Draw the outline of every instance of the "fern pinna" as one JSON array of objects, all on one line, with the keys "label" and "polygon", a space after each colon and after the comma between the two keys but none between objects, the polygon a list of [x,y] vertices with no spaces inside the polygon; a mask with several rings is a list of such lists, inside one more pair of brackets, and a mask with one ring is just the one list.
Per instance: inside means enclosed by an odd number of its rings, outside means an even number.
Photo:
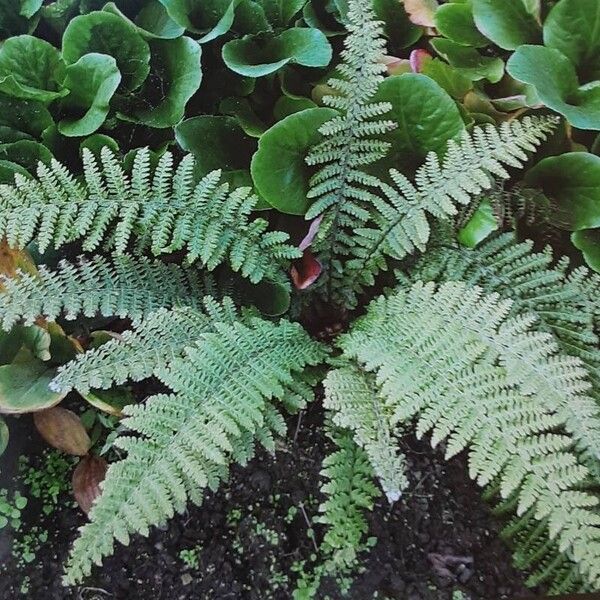
[{"label": "fern pinna", "polygon": [[[442,156],[431,153],[412,179],[393,168],[383,180],[368,169],[388,152],[388,144],[380,139],[396,127],[386,116],[390,105],[373,100],[385,73],[381,59],[386,45],[369,0],[348,0],[348,37],[326,103],[338,113],[320,129],[323,138],[305,158],[314,169],[307,218],[321,220],[313,249],[325,269],[316,284],[301,296],[328,301],[331,311],[360,308],[373,283],[391,286],[330,348],[312,339],[300,324],[259,314],[250,295],[238,289],[233,273],[252,281],[278,280],[300,254],[284,232],[270,230],[268,220],[252,215],[258,201],[248,188],[231,190],[216,171],[196,182],[191,157],[184,157],[176,169],[168,152],[153,169],[148,150],[140,150],[129,170],[106,148],[99,161],[86,152],[83,177],[77,178],[57,163],[39,167],[37,179],[17,175],[14,185],[0,186],[0,232],[15,247],[35,241],[41,249],[75,243],[84,254],[79,261],[4,280],[0,306],[3,329],[34,320],[115,315],[132,319],[132,329],[61,367],[51,385],[54,390],[87,392],[155,376],[168,390],[127,408],[117,446],[126,452],[111,468],[68,561],[65,583],[78,583],[113,550],[115,539],[123,543],[183,510],[188,501],[200,503],[204,489],[216,489],[234,462],[247,463],[258,443],[273,451],[275,435],[285,435],[284,412],[297,410],[313,399],[313,388],[328,365],[324,383],[325,430],[334,448],[323,464],[323,499],[315,523],[327,527],[321,546],[322,564],[298,583],[297,598],[317,596],[322,576],[348,577],[370,543],[365,515],[381,493],[392,503],[401,502],[410,482],[398,439],[411,428],[445,446],[447,457],[466,451],[471,475],[508,520],[504,534],[513,546],[516,563],[553,591],[600,588],[600,519],[597,484],[600,473],[600,376],[598,278],[504,234],[471,251],[457,247],[451,221],[461,208],[469,215],[487,190],[521,166],[555,126],[554,118],[525,118],[494,126],[476,127],[448,144]],[[382,270],[390,271],[384,283],[377,280]]]}]

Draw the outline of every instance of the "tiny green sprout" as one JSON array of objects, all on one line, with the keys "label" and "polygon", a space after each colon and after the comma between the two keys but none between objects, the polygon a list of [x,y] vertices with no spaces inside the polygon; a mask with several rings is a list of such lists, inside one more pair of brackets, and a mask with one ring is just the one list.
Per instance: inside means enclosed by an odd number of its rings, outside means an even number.
[{"label": "tiny green sprout", "polygon": [[179,552],[179,557],[186,566],[191,569],[198,569],[199,565],[199,556],[201,549],[200,547],[196,547],[189,549],[184,549]]}]

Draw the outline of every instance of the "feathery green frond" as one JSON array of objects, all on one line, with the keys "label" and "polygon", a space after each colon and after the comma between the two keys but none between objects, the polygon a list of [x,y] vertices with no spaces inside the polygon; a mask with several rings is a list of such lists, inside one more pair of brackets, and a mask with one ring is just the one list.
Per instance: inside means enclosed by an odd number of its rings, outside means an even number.
[{"label": "feathery green frond", "polygon": [[321,474],[326,481],[321,487],[321,491],[327,498],[319,507],[318,522],[327,526],[327,530],[322,541],[321,550],[327,558],[325,570],[327,574],[342,574],[355,568],[358,554],[365,549],[365,536],[368,531],[368,524],[364,516],[364,511],[372,509],[375,499],[380,495],[373,482],[373,472],[365,452],[355,444],[350,433],[342,431],[331,431],[330,436],[337,448],[324,459]]},{"label": "feathery green frond", "polygon": [[169,367],[173,360],[184,355],[187,347],[201,341],[207,332],[214,332],[215,323],[233,323],[238,317],[235,307],[229,298],[220,303],[207,296],[203,301],[202,310],[192,308],[160,309],[151,313],[137,324],[134,330],[128,331],[98,347],[78,356],[72,361],[61,367],[52,383],[53,389],[65,391],[76,389],[82,393],[88,393],[90,388],[105,389],[124,383],[129,380],[139,381],[156,374],[159,368]]},{"label": "feathery green frond", "polygon": [[[423,251],[430,237],[430,218],[443,219],[457,214],[456,205],[466,205],[494,183],[494,178],[509,178],[505,165],[515,168],[522,167],[527,158],[526,152],[533,152],[554,126],[554,119],[532,118],[527,117],[522,120],[505,123],[498,129],[492,126],[477,127],[471,132],[465,132],[459,142],[449,141],[445,156],[441,159],[434,153],[429,154],[424,165],[416,171],[414,184],[396,170],[389,172],[394,185],[379,183],[380,194],[371,197],[371,206],[363,205],[362,209],[368,218],[361,221],[352,216],[348,223],[348,229],[338,242],[337,248],[344,259],[330,275],[337,280],[336,289],[341,291],[343,301],[354,305],[358,294],[367,286],[373,285],[376,273],[386,269],[388,259],[399,260],[417,251]],[[355,208],[351,208],[352,214],[358,214]]]},{"label": "feathery green frond", "polygon": [[329,299],[343,306],[355,307],[357,294],[374,283],[376,274],[387,268],[388,259],[400,259],[417,250],[423,250],[430,236],[428,217],[443,218],[457,214],[456,205],[467,205],[484,190],[491,188],[495,178],[504,179],[510,177],[504,166],[519,168],[556,125],[555,118],[527,118],[502,124],[498,129],[491,126],[477,127],[470,133],[465,132],[460,142],[449,141],[444,158],[430,152],[424,165],[417,171],[414,184],[394,169],[389,173],[394,184],[387,184],[365,171],[365,167],[385,156],[389,146],[377,137],[394,128],[395,124],[382,118],[391,108],[390,104],[370,102],[383,78],[384,67],[381,60],[385,46],[380,23],[375,21],[370,0],[350,0],[349,5],[349,35],[346,40],[342,63],[338,68],[341,77],[329,81],[337,95],[326,97],[325,102],[341,112],[320,128],[324,140],[311,149],[306,159],[308,164],[319,169],[312,179],[309,197],[315,199],[305,218],[323,217],[315,248],[325,269],[316,289],[324,290]]},{"label": "feathery green frond", "polygon": [[394,502],[400,499],[402,492],[409,485],[405,473],[405,463],[398,450],[398,440],[389,425],[390,414],[381,414],[385,409],[384,403],[378,393],[373,376],[349,365],[330,372],[327,377],[327,395],[323,404],[330,412],[333,423],[338,426],[352,431],[355,443],[364,450],[381,485],[389,501]]},{"label": "feathery green frond", "polygon": [[584,392],[578,386],[554,381],[562,371],[569,369],[569,359],[563,358],[545,366],[540,354],[541,364],[528,366],[534,370],[528,373],[526,364],[517,357],[510,363],[511,376],[529,380],[539,387],[544,379],[548,402],[555,407],[561,406],[568,431],[573,435],[588,466],[600,478],[600,354],[597,321],[600,293],[600,278],[583,267],[569,272],[567,259],[554,264],[551,248],[539,253],[532,252],[533,245],[531,241],[516,243],[511,234],[504,234],[486,241],[474,250],[447,246],[431,248],[403,278],[410,281],[462,281],[471,285],[481,286],[487,293],[494,292],[513,302],[511,314],[533,313],[537,318],[532,326],[539,331],[551,333],[563,354],[578,358],[586,368],[592,388]]},{"label": "feathery green frond", "polygon": [[[501,498],[514,496],[517,516],[531,511],[537,521],[547,521],[549,537],[556,540],[561,551],[576,563],[581,575],[592,587],[600,585],[600,515],[597,510],[598,497],[581,490],[589,476],[588,470],[571,450],[574,439],[561,431],[566,425],[568,404],[587,392],[590,386],[579,359],[561,356],[551,334],[532,331],[533,316],[509,317],[511,303],[494,294],[485,296],[480,288],[454,282],[441,285],[416,283],[409,291],[398,291],[389,298],[380,298],[370,305],[367,315],[356,322],[352,332],[339,337],[339,345],[347,357],[355,360],[364,370],[374,373],[383,403],[382,414],[389,414],[390,428],[416,418],[419,437],[431,430],[434,446],[446,439],[448,457],[468,447],[470,475],[482,486],[497,482]],[[564,394],[561,399],[557,393],[550,395],[552,387]]]},{"label": "feathery green frond", "polygon": [[49,166],[39,163],[36,180],[16,174],[14,185],[0,185],[0,236],[5,236],[12,247],[23,247],[35,239],[42,251],[51,246],[57,247],[81,239],[84,251],[93,251],[104,241],[108,241],[117,254],[123,254],[134,238],[138,250],[148,250],[155,255],[183,251],[188,262],[198,261],[210,271],[226,261],[236,271],[255,282],[276,271],[282,262],[299,256],[299,251],[288,243],[288,234],[268,230],[268,221],[259,218],[252,220],[251,215],[258,201],[249,188],[229,189],[229,184],[221,182],[221,173],[214,170],[195,184],[193,156],[188,155],[174,168],[172,154],[164,154],[153,172],[148,149],[142,149],[136,154],[131,173],[126,173],[117,157],[105,146],[99,163],[89,150],[84,150],[84,176],[81,182],[71,175],[66,167],[54,160]]},{"label": "feathery green frond", "polygon": [[[127,406],[124,425],[139,436],[121,436],[115,443],[128,453],[126,458],[110,466],[100,496],[90,512],[90,522],[82,528],[80,536],[74,544],[64,580],[72,584],[79,581],[90,572],[92,565],[112,553],[115,539],[126,544],[133,533],[147,534],[150,526],[162,523],[185,508],[186,501],[201,502],[203,488],[215,489],[226,475],[231,461],[245,463],[252,454],[254,442],[258,441],[272,450],[274,446],[273,435],[283,433],[285,426],[275,401],[284,400],[290,389],[297,394],[294,376],[307,366],[317,364],[325,357],[321,347],[309,339],[300,326],[283,321],[277,324],[251,317],[245,322],[211,321],[211,329],[198,338],[190,338],[184,350],[166,363],[162,360],[154,369],[155,375],[174,393],[154,395],[143,404]],[[88,386],[96,384],[90,379]]]},{"label": "feathery green frond", "polygon": [[201,307],[203,296],[221,296],[218,283],[211,274],[204,275],[194,268],[165,263],[161,261],[126,255],[115,257],[111,260],[98,255],[89,258],[81,256],[76,264],[62,260],[55,271],[41,265],[38,274],[20,273],[18,277],[2,279],[3,289],[0,295],[0,314],[2,318],[2,328],[7,330],[20,321],[30,325],[37,317],[42,316],[49,320],[56,320],[61,314],[70,321],[80,315],[91,317],[96,315],[126,317],[138,319],[158,309],[179,306]]}]

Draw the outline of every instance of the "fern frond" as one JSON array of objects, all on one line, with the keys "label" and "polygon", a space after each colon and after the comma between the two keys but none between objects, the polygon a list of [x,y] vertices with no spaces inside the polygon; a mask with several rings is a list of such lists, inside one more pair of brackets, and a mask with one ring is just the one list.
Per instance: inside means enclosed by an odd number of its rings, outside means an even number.
[{"label": "fern frond", "polygon": [[52,383],[54,389],[67,392],[74,389],[86,394],[90,388],[105,389],[124,383],[128,380],[140,381],[156,374],[159,368],[170,365],[173,360],[182,356],[189,345],[200,342],[205,334],[214,331],[214,323],[231,323],[241,319],[233,302],[228,297],[219,302],[211,297],[204,297],[198,309],[182,307],[173,309],[159,309],[153,312],[136,324],[135,329],[128,331],[98,347],[76,357],[76,359],[60,367]]},{"label": "fern frond", "polygon": [[365,452],[355,444],[350,433],[342,431],[331,431],[330,436],[336,447],[335,451],[324,458],[321,474],[325,481],[320,490],[327,498],[319,507],[318,522],[327,526],[327,530],[325,534],[320,548],[326,557],[325,572],[330,575],[341,575],[352,571],[356,566],[358,554],[366,548],[364,537],[368,531],[368,524],[364,516],[364,512],[373,508],[374,500],[380,495],[372,480],[373,472]]},{"label": "fern frond", "polygon": [[[370,305],[367,315],[358,321],[351,332],[340,337],[339,344],[348,358],[356,360],[363,369],[373,373],[388,411],[390,428],[417,417],[417,435],[432,431],[432,445],[447,441],[446,455],[451,457],[469,446],[469,474],[482,486],[498,480],[501,497],[507,498],[515,494],[517,515],[523,515],[531,510],[538,522],[547,519],[549,537],[556,540],[560,550],[576,563],[582,576],[592,586],[600,586],[600,517],[597,497],[581,490],[590,474],[572,451],[573,438],[560,432],[566,425],[566,405],[589,388],[581,363],[575,359],[561,357],[551,335],[531,331],[532,317],[509,318],[512,304],[495,294],[484,296],[480,287],[469,288],[465,283],[448,283],[437,289],[434,284],[417,283],[409,291],[400,291],[387,298],[380,298]],[[563,397],[551,392],[551,388],[559,390]],[[325,383],[328,391],[331,379],[329,375]]]},{"label": "fern frond", "polygon": [[195,184],[193,175],[194,161],[191,155],[185,156],[174,171],[172,154],[164,154],[153,172],[150,166],[150,154],[147,148],[137,153],[130,175],[125,172],[116,156],[105,146],[99,162],[90,151],[84,150],[84,176],[81,182],[71,175],[66,167],[54,160],[49,166],[39,163],[36,180],[16,174],[14,185],[0,185],[0,236],[5,236],[12,247],[23,247],[35,239],[42,252],[51,245],[56,248],[75,240],[81,240],[84,251],[93,251],[104,241],[109,240],[117,255],[123,254],[134,238],[139,251],[148,250],[155,255],[183,251],[188,262],[198,261],[210,271],[226,261],[235,271],[255,282],[276,271],[281,262],[300,256],[299,251],[287,243],[289,235],[276,231],[268,231],[268,221],[250,218],[258,200],[248,188],[229,189],[229,184],[221,182],[221,172],[214,171]]},{"label": "fern frond", "polygon": [[519,168],[525,163],[528,151],[533,151],[554,127],[555,121],[551,119],[526,117],[522,120],[505,123],[498,129],[492,126],[477,127],[471,132],[465,132],[459,142],[449,140],[446,155],[441,159],[434,153],[429,154],[424,165],[416,171],[414,184],[396,170],[389,172],[394,185],[379,183],[380,194],[372,200],[370,208],[363,206],[369,213],[369,220],[363,224],[351,219],[348,225],[355,230],[348,231],[339,243],[340,254],[346,255],[341,270],[331,274],[337,279],[336,288],[343,291],[345,301],[355,304],[357,295],[366,287],[373,285],[376,273],[386,269],[388,260],[399,260],[417,251],[423,251],[430,237],[430,218],[443,219],[457,214],[457,205],[467,205],[484,190],[491,187],[495,179],[510,177],[504,166]]},{"label": "fern frond", "polygon": [[[549,366],[544,366],[543,347],[539,348],[538,363],[529,374],[525,364],[516,356],[510,364],[511,375],[545,387],[548,399],[556,407],[561,406],[567,429],[574,437],[582,454],[591,471],[600,479],[600,355],[596,316],[599,304],[600,278],[583,267],[569,272],[568,261],[562,260],[555,265],[551,249],[538,253],[532,252],[533,242],[516,243],[512,234],[504,234],[486,241],[473,250],[446,246],[431,249],[414,265],[409,274],[398,274],[404,281],[462,281],[470,285],[480,286],[488,293],[494,292],[513,302],[511,315],[531,313],[537,316],[532,328],[553,335],[562,354],[578,358],[585,368],[592,385],[591,389],[581,389],[582,383],[567,385],[566,371],[578,372],[578,367],[569,365],[574,361],[564,357]],[[563,384],[554,381],[557,376],[561,378]]]},{"label": "fern frond", "polygon": [[349,366],[334,370],[327,377],[328,386],[324,406],[330,410],[333,423],[338,426],[352,431],[355,443],[364,450],[381,485],[389,501],[394,502],[400,498],[403,491],[409,485],[405,473],[405,465],[403,457],[398,453],[398,440],[389,427],[389,415],[383,399],[378,393],[372,376],[355,368]]},{"label": "fern frond", "polygon": [[91,317],[96,315],[126,317],[136,320],[160,308],[183,306],[197,307],[202,305],[203,296],[220,296],[219,285],[212,275],[201,273],[195,269],[146,258],[124,255],[109,259],[99,256],[79,258],[76,264],[62,260],[56,270],[51,270],[44,266],[40,266],[38,275],[20,273],[18,277],[2,279],[3,289],[0,295],[0,314],[2,318],[2,328],[8,330],[19,320],[31,325],[39,316],[55,321],[61,314],[70,321],[80,315]]},{"label": "fern frond", "polygon": [[[197,339],[189,338],[183,350],[166,362],[162,358],[153,369],[155,374],[174,393],[154,395],[143,404],[126,407],[124,425],[137,434],[119,437],[116,444],[128,453],[126,458],[110,466],[99,497],[90,513],[90,522],[84,526],[73,547],[65,576],[65,583],[74,584],[90,573],[92,565],[113,552],[114,540],[127,544],[132,533],[147,534],[150,526],[162,523],[185,508],[186,501],[201,502],[203,488],[215,489],[226,475],[231,461],[244,463],[251,457],[255,439],[273,450],[273,435],[283,433],[285,426],[275,402],[284,400],[290,389],[297,394],[293,375],[325,358],[323,350],[304,333],[300,326],[283,321],[277,324],[250,317],[245,322],[212,320],[210,330]],[[90,379],[86,386],[95,385]]]}]

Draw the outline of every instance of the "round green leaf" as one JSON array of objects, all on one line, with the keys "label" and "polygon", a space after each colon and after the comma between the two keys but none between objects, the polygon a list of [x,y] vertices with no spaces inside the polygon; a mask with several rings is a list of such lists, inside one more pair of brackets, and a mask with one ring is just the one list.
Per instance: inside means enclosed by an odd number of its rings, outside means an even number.
[{"label": "round green leaf", "polygon": [[284,314],[290,308],[291,297],[289,288],[280,283],[266,280],[254,285],[250,283],[247,279],[241,280],[241,291],[244,297],[247,301],[255,306],[264,314],[270,316],[278,316]]},{"label": "round green leaf", "polygon": [[35,101],[29,101],[15,98],[0,93],[0,125],[8,127],[19,132],[25,133],[33,137],[38,138],[42,135],[43,131],[52,125],[53,121],[50,113],[43,103]]},{"label": "round green leaf", "polygon": [[294,16],[301,11],[308,0],[259,0],[265,12],[265,14],[269,22],[275,27],[283,27],[287,26]]},{"label": "round green leaf", "polygon": [[197,170],[200,175],[204,175],[209,172],[218,169],[225,171],[247,170],[252,156],[256,148],[256,140],[246,135],[235,118],[224,116],[214,116],[204,115],[185,120],[175,128],[175,135],[177,141],[184,151],[192,153],[195,157]]},{"label": "round green leaf", "polygon": [[221,101],[219,105],[219,112],[225,115],[233,116],[247,135],[259,139],[268,128],[258,116],[251,105],[248,99],[232,96]]},{"label": "round green leaf", "polygon": [[122,12],[113,1],[103,6],[103,10],[110,12],[118,16],[132,24],[145,39],[174,39],[180,36],[184,33],[185,29],[173,21],[169,15],[165,7],[161,4],[159,0],[149,0],[136,15],[133,21]]},{"label": "round green leaf", "polygon": [[496,83],[500,81],[504,74],[504,63],[500,58],[482,55],[474,48],[462,46],[448,39],[440,38],[435,38],[430,42],[436,52],[444,58],[462,74],[474,81],[486,79],[492,83]]},{"label": "round green leaf", "polygon": [[15,325],[9,332],[0,332],[0,364],[4,365],[12,363],[20,352],[27,351],[30,355],[43,361],[49,360],[51,356],[50,351],[51,339],[49,333],[44,329],[36,325],[30,326]]},{"label": "round green leaf", "polygon": [[197,40],[201,43],[206,43],[228,32],[236,21],[236,31],[245,33],[256,32],[269,29],[269,26],[261,6],[249,0],[159,0],[165,7],[170,17],[179,25],[188,30],[203,35]]},{"label": "round green leaf", "polygon": [[81,154],[84,149],[90,150],[99,160],[102,148],[107,147],[114,152],[117,153],[119,149],[118,143],[112,137],[102,134],[95,134],[86,138],[79,146]]},{"label": "round green leaf", "polygon": [[0,160],[8,161],[17,164],[26,169],[31,173],[35,173],[35,171],[39,162],[49,163],[53,157],[50,151],[42,144],[38,142],[30,140],[21,140],[13,143],[0,145]]},{"label": "round green leaf", "polygon": [[526,180],[529,185],[541,188],[550,200],[550,207],[549,220],[553,225],[571,231],[575,231],[600,227],[600,157],[584,152],[575,152],[547,158],[541,161],[527,173]]},{"label": "round green leaf", "polygon": [[181,37],[173,40],[154,40],[149,43],[152,51],[150,76],[138,94],[138,100],[127,111],[127,115],[118,115],[125,119],[158,128],[173,127],[184,117],[186,103],[199,90],[202,79],[201,58],[201,46],[189,37]]},{"label": "round green leaf", "polygon": [[392,104],[392,109],[385,117],[398,124],[397,128],[382,137],[392,145],[388,154],[383,160],[386,166],[406,170],[418,167],[424,160],[428,152],[432,151],[441,155],[445,150],[448,141],[459,137],[464,130],[464,124],[457,106],[453,99],[434,81],[425,75],[410,73],[386,78],[381,84],[373,101],[378,102],[386,102]]},{"label": "round green leaf", "polygon": [[580,250],[581,250],[588,265],[597,272],[600,272],[600,228],[577,231],[571,234],[571,242]]},{"label": "round green leaf", "polygon": [[30,175],[26,169],[20,165],[11,161],[0,160],[0,184],[13,184],[14,182],[15,174],[19,173],[18,174],[26,176]]},{"label": "round green leaf", "polygon": [[[4,452],[8,446],[9,438],[9,430],[7,425],[4,419],[0,416],[0,457]],[[3,526],[0,522],[0,528]]]},{"label": "round green leaf", "polygon": [[122,87],[128,90],[135,90],[145,81],[150,71],[150,49],[148,44],[128,21],[116,15],[106,11],[97,11],[84,15],[78,16],[71,20],[64,33],[62,43],[64,60],[69,64],[77,63],[84,55],[91,53],[99,53],[112,56],[116,61],[117,66],[122,76]]},{"label": "round green leaf", "polygon": [[317,108],[317,105],[311,100],[307,98],[294,98],[284,95],[277,101],[273,110],[273,114],[276,120],[279,121],[292,114],[311,108]]},{"label": "round green leaf", "polygon": [[513,50],[523,44],[537,43],[541,38],[541,28],[535,17],[528,9],[528,5],[522,0],[472,0],[474,19],[478,29],[489,39],[502,48],[508,50]]},{"label": "round green leaf", "polygon": [[461,45],[479,47],[487,46],[489,42],[487,38],[481,34],[475,25],[471,6],[469,4],[455,3],[443,4],[438,8],[435,14],[435,25],[441,35]]},{"label": "round green leaf", "polygon": [[466,94],[473,89],[473,83],[470,78],[461,73],[460,71],[439,59],[436,58],[432,59],[425,59],[422,63],[420,73],[429,77],[441,86],[449,95],[458,100],[463,100]]},{"label": "round green leaf", "polygon": [[0,49],[0,91],[14,97],[29,100],[36,100],[44,103],[48,103],[69,93],[62,89],[60,83],[64,74],[64,64],[57,49],[44,40],[28,35],[22,35],[5,40]]},{"label": "round green leaf", "polygon": [[56,373],[55,369],[49,368],[42,362],[37,360],[28,362],[11,364],[0,367],[0,413],[11,414],[16,414],[34,412],[54,406],[60,402],[66,393],[52,391],[49,386]]},{"label": "round green leaf", "polygon": [[308,150],[323,139],[318,129],[337,114],[335,110],[327,108],[314,108],[292,114],[273,126],[260,138],[259,147],[252,160],[251,171],[255,186],[263,198],[272,206],[285,213],[299,215],[304,215],[311,203],[307,196],[311,171],[305,161]]},{"label": "round green leaf", "polygon": [[600,130],[600,83],[580,87],[574,67],[570,60],[556,49],[539,46],[521,46],[513,55],[508,62],[507,69],[510,75],[517,80],[534,86],[541,101],[550,108],[565,116],[572,125],[580,129],[593,130]]},{"label": "round green leaf", "polygon": [[278,70],[288,63],[295,63],[309,67],[322,67],[328,65],[332,57],[332,49],[326,37],[320,30],[312,28],[294,28],[283,32],[280,36],[272,37],[267,34],[259,34],[228,42],[223,47],[222,53],[225,64],[233,71],[239,74],[251,77],[259,77],[267,75]]},{"label": "round green leaf", "polygon": [[423,33],[423,29],[413,24],[410,20],[407,14],[403,3],[396,0],[373,0],[373,8],[378,19],[384,22],[384,32],[390,42],[392,49],[402,49],[412,45],[420,39]]},{"label": "round green leaf", "polygon": [[75,63],[67,67],[64,85],[71,91],[61,104],[68,115],[59,122],[58,127],[61,134],[68,136],[85,136],[92,133],[102,126],[110,109],[110,102],[121,81],[121,76],[114,57],[102,54],[92,53],[83,56]]},{"label": "round green leaf", "polygon": [[570,59],[576,66],[583,81],[600,80],[600,3],[596,0],[561,0],[551,10],[544,24],[544,42],[546,46],[557,49]]},{"label": "round green leaf", "polygon": [[493,208],[489,201],[483,200],[480,205],[466,225],[458,231],[457,238],[459,243],[468,248],[474,248],[491,234],[499,228],[498,222],[493,212]]}]

